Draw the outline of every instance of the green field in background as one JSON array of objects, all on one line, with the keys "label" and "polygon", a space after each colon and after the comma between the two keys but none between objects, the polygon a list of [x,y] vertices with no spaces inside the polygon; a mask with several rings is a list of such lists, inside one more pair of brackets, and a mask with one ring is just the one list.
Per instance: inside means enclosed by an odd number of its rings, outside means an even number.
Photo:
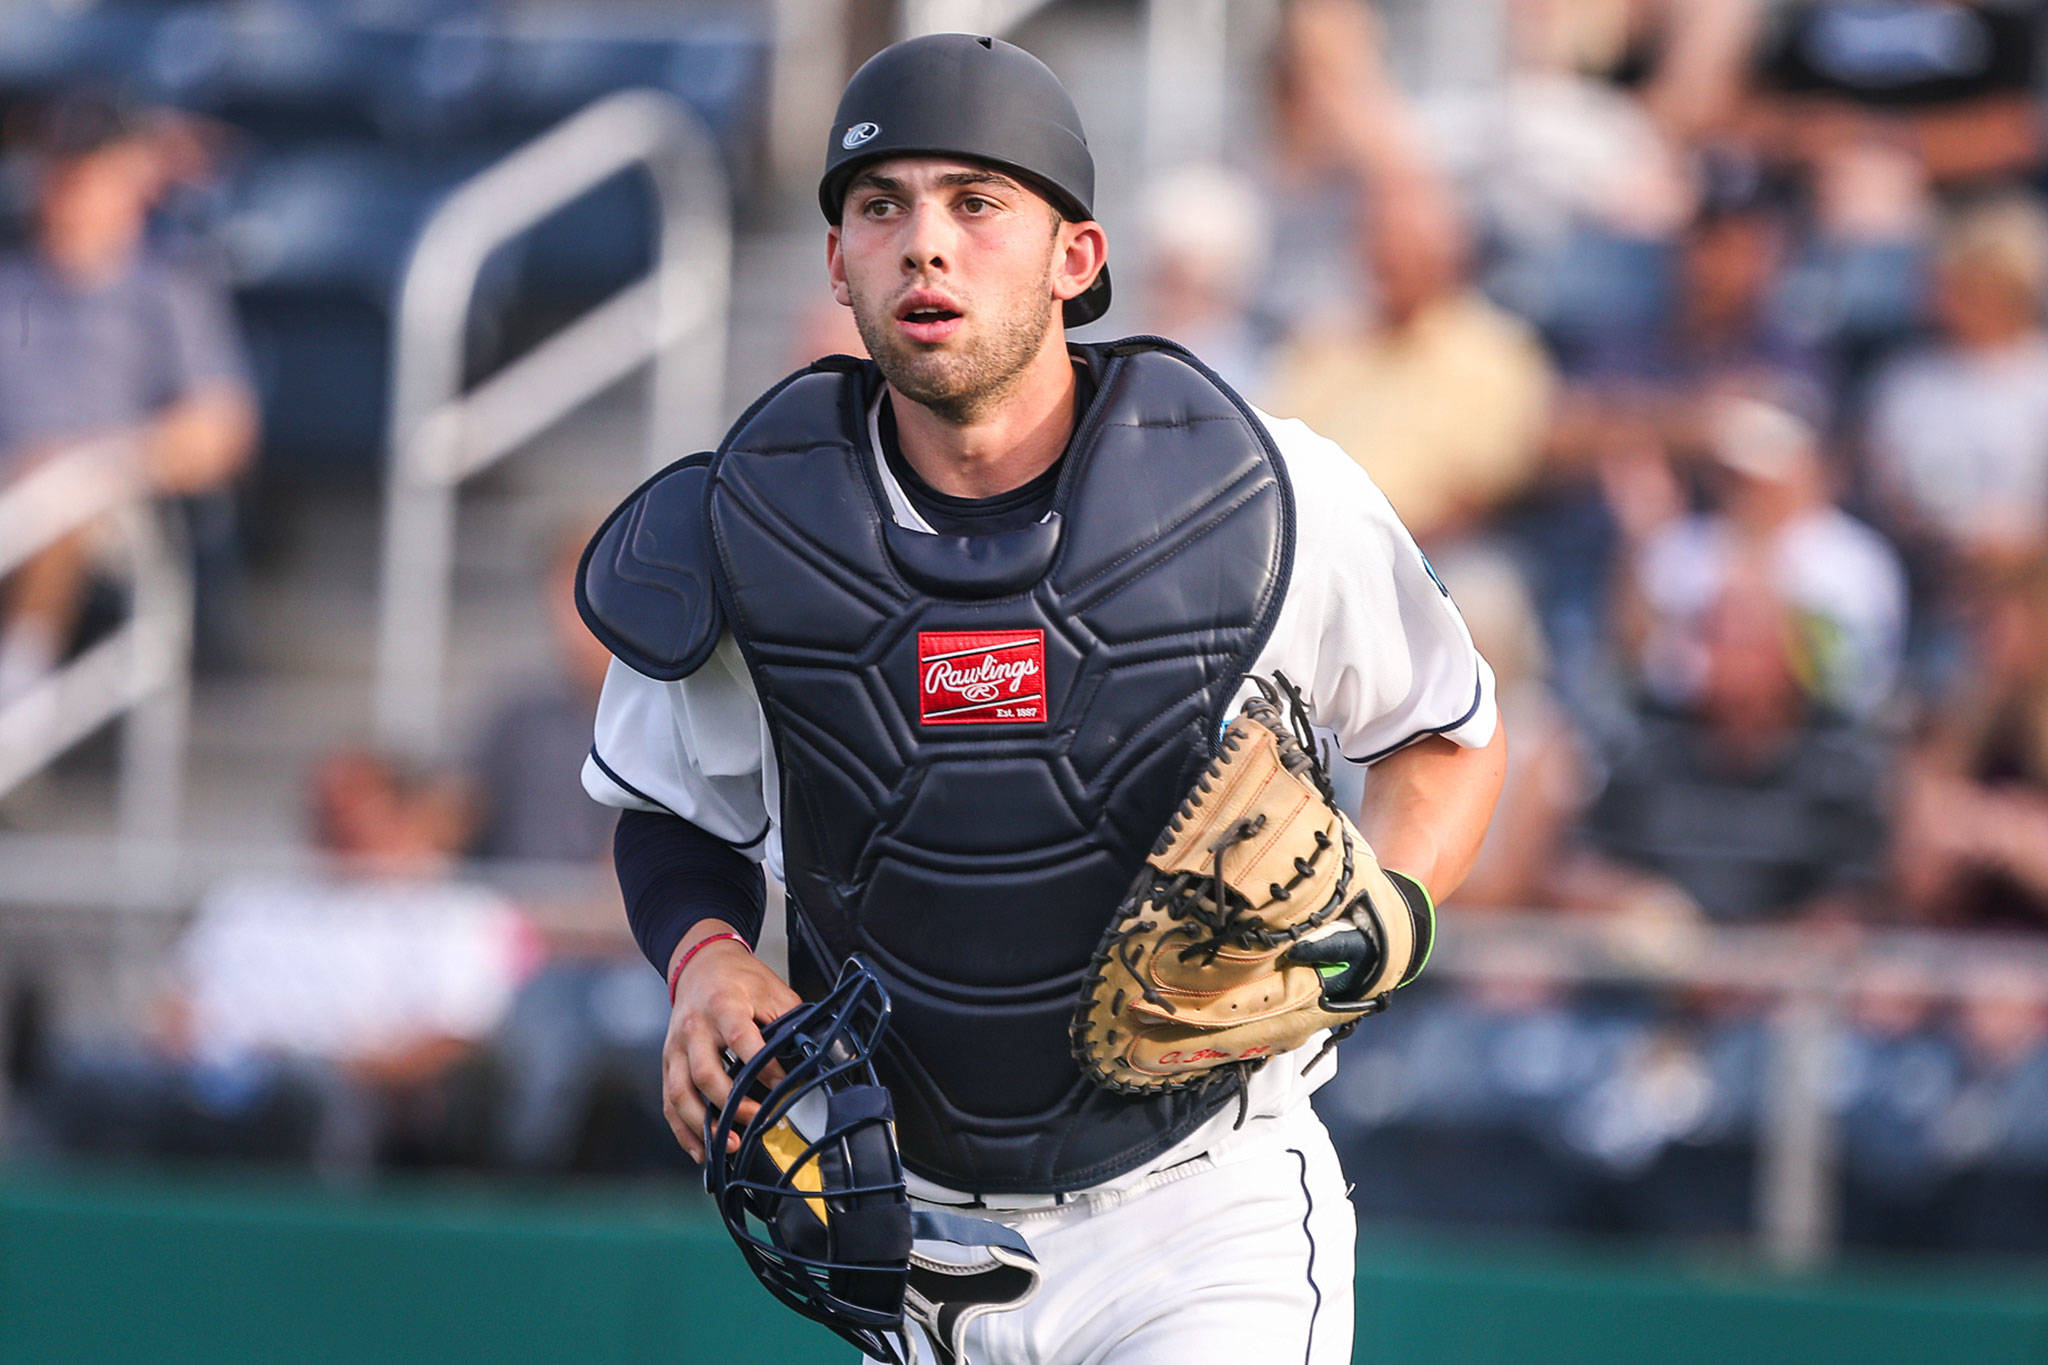
[{"label": "green field in background", "polygon": [[[230,1184],[198,1177],[24,1176],[0,1177],[0,1359],[9,1362],[377,1362],[612,1361],[770,1365],[854,1360],[848,1347],[778,1307],[753,1280],[698,1196],[684,1188],[527,1195],[444,1184],[344,1193],[292,1184]],[[1538,1242],[1489,1242],[1369,1235],[1360,1256],[1360,1362],[1412,1365],[1561,1362],[1672,1363],[1791,1362],[2048,1363],[2048,1275],[2018,1271],[1870,1270],[1797,1280]]]}]

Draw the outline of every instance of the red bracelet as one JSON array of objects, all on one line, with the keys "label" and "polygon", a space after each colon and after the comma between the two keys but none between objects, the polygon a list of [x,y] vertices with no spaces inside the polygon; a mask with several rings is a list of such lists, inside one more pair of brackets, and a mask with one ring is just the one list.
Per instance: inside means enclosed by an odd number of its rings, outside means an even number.
[{"label": "red bracelet", "polygon": [[723,940],[731,940],[739,942],[751,952],[751,947],[740,933],[728,931],[707,936],[690,947],[669,971],[668,986],[670,1006],[674,1007],[678,981],[683,970],[697,953],[710,944]]}]

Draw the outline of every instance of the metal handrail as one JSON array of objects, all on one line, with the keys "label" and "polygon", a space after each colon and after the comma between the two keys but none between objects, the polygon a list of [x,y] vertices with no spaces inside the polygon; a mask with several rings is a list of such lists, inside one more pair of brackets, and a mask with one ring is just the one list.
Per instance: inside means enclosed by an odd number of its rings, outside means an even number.
[{"label": "metal handrail", "polygon": [[1831,1098],[1830,1049],[1853,999],[1863,991],[1908,992],[1946,1001],[1997,998],[2017,992],[2048,1002],[2048,944],[2034,937],[1949,935],[1901,930],[1861,931],[1771,927],[1718,927],[1689,923],[1650,925],[1624,917],[1491,912],[1450,914],[1431,971],[1475,980],[1510,979],[1565,985],[1613,984],[1709,989],[1770,997],[1772,1037],[1754,1199],[1760,1248],[1771,1262],[1788,1270],[1808,1269],[1824,1261],[1838,1238],[1840,1194],[1834,1177],[1839,1146]]},{"label": "metal handrail", "polygon": [[0,493],[0,574],[6,574],[72,533],[102,524],[129,580],[133,604],[127,620],[106,637],[0,706],[0,796],[8,793],[109,721],[125,715],[120,796],[120,826],[127,843],[168,838],[176,828],[182,791],[189,715],[192,588],[190,572],[177,537],[156,510],[130,439],[106,438],[73,445],[40,462]]},{"label": "metal handrail", "polygon": [[[1810,1268],[1831,1254],[1837,1235],[1834,1086],[1827,1064],[1848,1008],[1859,992],[1913,992],[1935,1001],[2024,997],[2048,1003],[2048,943],[2032,937],[1882,930],[1846,937],[1783,927],[1729,928],[1700,925],[1647,936],[1625,919],[1451,907],[1428,971],[1432,977],[1472,981],[1544,982],[1560,986],[1607,984],[1733,990],[1770,999],[1774,1039],[1755,1190],[1759,1247],[1768,1260],[1789,1269]],[[89,837],[0,836],[0,909],[12,903],[62,913],[121,912],[112,927],[131,929],[146,920],[167,926],[218,880],[247,872],[338,870],[338,865],[308,850],[184,843],[178,858],[156,869],[127,865],[106,876],[112,848]],[[532,901],[615,895],[614,885],[591,865],[472,864],[460,870]]]},{"label": "metal handrail", "polygon": [[1154,177],[1180,163],[1220,162],[1225,152],[1230,43],[1230,0],[1147,0],[1145,11],[1143,166]]},{"label": "metal handrail", "polygon": [[962,32],[1002,35],[1050,4],[1050,0],[905,0],[900,16],[899,37],[906,38],[941,32]]},{"label": "metal handrail", "polygon": [[[456,488],[620,379],[650,363],[648,438],[651,465],[712,443],[722,409],[731,241],[728,185],[715,146],[695,116],[669,95],[629,90],[596,102],[455,189],[424,227],[406,270],[395,328],[375,709],[377,734],[388,746],[430,750],[439,738],[441,686],[447,646]],[[466,313],[489,254],[618,173],[638,167],[650,177],[659,222],[651,271],[473,389],[462,389]]]}]

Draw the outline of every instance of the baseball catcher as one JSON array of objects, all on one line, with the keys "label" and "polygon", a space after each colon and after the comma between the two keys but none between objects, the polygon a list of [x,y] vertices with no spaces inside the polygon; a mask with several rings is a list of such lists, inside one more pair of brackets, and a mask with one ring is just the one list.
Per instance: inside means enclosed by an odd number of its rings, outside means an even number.
[{"label": "baseball catcher", "polygon": [[[850,309],[867,355],[823,357],[764,392],[712,451],[685,455],[625,500],[592,541],[578,588],[584,619],[613,654],[583,782],[621,814],[613,851],[629,921],[672,993],[662,1096],[677,1141],[705,1166],[729,1226],[768,1287],[883,1362],[1073,1361],[1136,1365],[1351,1360],[1354,1224],[1336,1151],[1308,1101],[1338,1060],[1314,1044],[1352,1026],[1419,970],[1432,940],[1431,897],[1453,894],[1475,858],[1504,768],[1493,680],[1446,588],[1363,466],[1303,423],[1262,413],[1189,350],[1165,338],[1071,339],[1111,307],[1106,230],[1095,218],[1095,161],[1073,99],[1042,61],[994,36],[938,33],[885,48],[853,75],[830,128],[819,192],[831,295]],[[1370,774],[1354,823],[1335,807],[1313,735]],[[759,957],[770,876],[782,885],[787,966]]]}]

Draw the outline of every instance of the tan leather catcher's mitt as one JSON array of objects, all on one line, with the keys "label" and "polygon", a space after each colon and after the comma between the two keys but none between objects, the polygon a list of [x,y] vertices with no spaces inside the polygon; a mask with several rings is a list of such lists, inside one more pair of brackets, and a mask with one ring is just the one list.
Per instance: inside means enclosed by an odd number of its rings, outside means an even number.
[{"label": "tan leather catcher's mitt", "polygon": [[1221,746],[1140,870],[1099,947],[1072,1024],[1073,1047],[1085,1073],[1107,1088],[1140,1094],[1179,1090],[1252,1068],[1330,1028],[1346,1032],[1419,972],[1429,952],[1435,917],[1426,891],[1409,877],[1383,870],[1350,818],[1334,804],[1299,695],[1281,678],[1254,680],[1262,694],[1248,699],[1222,735]]}]

